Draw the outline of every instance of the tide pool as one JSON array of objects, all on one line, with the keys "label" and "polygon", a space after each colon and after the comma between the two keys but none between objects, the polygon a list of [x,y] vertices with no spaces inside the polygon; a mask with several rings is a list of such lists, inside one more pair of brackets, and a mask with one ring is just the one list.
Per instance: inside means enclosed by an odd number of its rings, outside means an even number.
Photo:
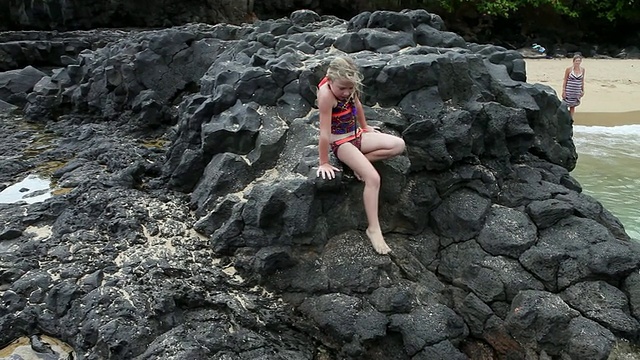
[{"label": "tide pool", "polygon": [[31,204],[44,201],[52,196],[51,181],[34,174],[31,174],[19,182],[9,186],[0,192],[0,203],[15,203],[26,202],[27,204]]}]

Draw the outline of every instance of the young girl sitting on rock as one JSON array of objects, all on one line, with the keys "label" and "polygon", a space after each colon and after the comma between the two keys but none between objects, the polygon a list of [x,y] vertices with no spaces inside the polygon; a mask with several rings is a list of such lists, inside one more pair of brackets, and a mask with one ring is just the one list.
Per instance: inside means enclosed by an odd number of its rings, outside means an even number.
[{"label": "young girl sitting on rock", "polygon": [[330,164],[328,155],[329,147],[340,161],[352,169],[357,178],[364,182],[363,202],[368,222],[367,234],[376,252],[387,255],[391,250],[383,238],[378,217],[378,198],[380,187],[380,176],[371,162],[386,159],[401,154],[406,146],[402,138],[382,133],[367,125],[362,105],[359,98],[363,77],[354,61],[345,57],[338,57],[331,62],[325,76],[318,86],[317,99],[320,122],[319,153],[319,166],[316,175],[333,180],[338,169]]}]

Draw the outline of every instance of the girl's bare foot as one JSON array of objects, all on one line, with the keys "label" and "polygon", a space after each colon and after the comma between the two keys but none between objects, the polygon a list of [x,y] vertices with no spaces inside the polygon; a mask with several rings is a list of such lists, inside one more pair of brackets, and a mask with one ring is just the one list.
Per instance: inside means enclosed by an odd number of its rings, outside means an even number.
[{"label": "girl's bare foot", "polygon": [[372,230],[368,228],[366,231],[366,233],[370,240],[376,252],[383,255],[388,254],[391,250],[384,240],[382,233],[380,229],[376,230]]}]

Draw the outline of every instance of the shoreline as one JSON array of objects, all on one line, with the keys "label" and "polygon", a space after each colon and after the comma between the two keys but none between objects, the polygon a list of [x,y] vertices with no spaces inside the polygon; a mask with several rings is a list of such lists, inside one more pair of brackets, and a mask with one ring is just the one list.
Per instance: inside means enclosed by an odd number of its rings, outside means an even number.
[{"label": "shoreline", "polygon": [[[585,58],[582,63],[585,73],[585,94],[580,105],[576,109],[574,115],[574,125],[599,126],[614,126],[640,124],[640,59],[603,59]],[[526,59],[527,83],[539,83],[551,87],[561,97],[563,77],[565,69],[571,65],[571,59],[563,58],[559,59]]]},{"label": "shoreline", "polygon": [[574,125],[595,126],[606,126],[610,127],[614,126],[635,125],[640,124],[640,109],[639,111],[617,112],[580,112],[576,111],[574,114]]}]

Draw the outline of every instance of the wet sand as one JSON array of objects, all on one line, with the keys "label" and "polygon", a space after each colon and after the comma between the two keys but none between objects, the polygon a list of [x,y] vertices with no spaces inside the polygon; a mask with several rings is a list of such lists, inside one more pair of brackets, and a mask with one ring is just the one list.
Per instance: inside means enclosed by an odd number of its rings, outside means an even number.
[{"label": "wet sand", "polygon": [[616,112],[582,112],[576,111],[574,114],[574,123],[578,125],[595,126],[614,126],[627,125],[640,124],[640,111]]},{"label": "wet sand", "polygon": [[[582,65],[585,69],[585,93],[581,105],[577,107],[574,116],[575,123],[579,125],[591,125],[610,126],[636,124],[640,124],[640,60],[600,59],[585,58]],[[553,88],[560,97],[561,95],[564,70],[571,65],[571,59],[526,59],[528,82],[545,84]]]}]

